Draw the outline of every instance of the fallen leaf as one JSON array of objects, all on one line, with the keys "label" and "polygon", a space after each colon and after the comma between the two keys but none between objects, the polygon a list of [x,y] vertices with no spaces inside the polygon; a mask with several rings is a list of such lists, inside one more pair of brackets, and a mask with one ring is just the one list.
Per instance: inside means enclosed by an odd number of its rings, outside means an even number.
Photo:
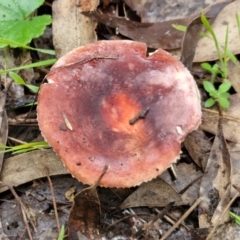
[{"label": "fallen leaf", "polygon": [[96,23],[91,19],[80,13],[83,11],[91,11],[95,10],[99,2],[98,0],[93,0],[89,1],[83,0],[78,1],[72,0],[59,0],[53,2],[52,6],[53,14],[53,41],[56,52],[57,57],[59,58],[75,48],[98,40],[95,31]]},{"label": "fallen leaf", "polygon": [[231,82],[234,89],[237,93],[240,93],[240,77],[239,79],[240,73],[240,67],[232,62],[233,61],[229,61],[227,66],[228,72],[228,80]]},{"label": "fallen leaf", "polygon": [[[200,205],[201,213],[199,216],[199,221],[200,227],[210,227],[212,223],[215,223],[219,218],[226,207],[230,200],[230,193],[228,185],[230,184],[230,176],[231,170],[230,157],[222,131],[221,126],[220,126],[214,140],[210,155],[208,161],[206,169],[201,182],[200,191],[200,195],[203,199]],[[228,217],[228,212],[227,214],[220,220],[225,221]]]},{"label": "fallen leaf", "polygon": [[173,20],[177,18],[183,18],[188,16],[197,14],[199,13],[199,9],[203,9],[207,7],[211,4],[215,2],[215,0],[203,1],[194,0],[192,1],[182,1],[178,0],[172,1],[164,0],[160,1],[152,0],[145,1],[147,0],[127,0],[123,1],[134,11],[141,17],[141,21],[144,22],[153,22],[151,23]]},{"label": "fallen leaf", "polygon": [[101,211],[99,198],[96,189],[101,179],[107,170],[108,166],[105,166],[101,175],[93,186],[85,189],[80,192],[75,196],[73,205],[70,212],[68,224],[68,233],[69,239],[73,240],[84,239],[79,237],[80,234],[87,238],[92,239],[102,239],[100,232],[100,219]]},{"label": "fallen leaf", "polygon": [[[188,16],[184,18],[183,17],[161,22],[149,23],[144,22],[142,23],[134,21],[128,20],[122,17],[117,17],[114,15],[108,13],[104,13],[99,11],[88,12],[84,12],[84,15],[91,17],[95,20],[107,26],[112,28],[116,28],[119,33],[133,40],[142,42],[146,43],[149,48],[154,48],[156,49],[161,48],[169,50],[180,48],[182,43],[182,39],[184,35],[184,33],[172,27],[173,24],[182,25],[186,26],[194,19],[198,16],[200,16],[200,12],[194,15]],[[215,17],[218,13],[228,2],[216,3],[204,10],[207,17]]]},{"label": "fallen leaf", "polygon": [[168,184],[163,180],[161,178],[157,178],[149,182],[141,184],[139,188],[135,191],[128,197],[125,200],[121,205],[121,209],[127,208],[144,206],[153,207],[163,207],[167,206],[170,202],[175,202],[174,206],[175,205],[179,205],[183,204],[183,202],[180,195]]},{"label": "fallen leaf", "polygon": [[199,130],[194,131],[187,136],[184,141],[184,145],[188,151],[189,154],[195,163],[204,170],[205,170],[209,156],[211,150],[212,144],[211,142],[206,135],[202,130],[198,129]]},{"label": "fallen leaf", "polygon": [[[226,110],[223,113],[223,132],[225,139],[236,143],[240,143],[240,107],[239,109],[240,101],[240,94],[234,94],[229,97],[230,103],[230,107]],[[215,134],[217,133],[217,129],[219,116],[218,112],[215,107],[210,109],[203,109],[202,124],[200,125],[200,129],[204,130],[211,133]]]},{"label": "fallen leaf", "polygon": [[184,65],[187,69],[191,71],[193,61],[197,44],[199,37],[199,35],[202,29],[202,23],[200,17],[197,17],[189,24],[183,38],[181,52],[181,56],[180,60]]},{"label": "fallen leaf", "polygon": [[[233,143],[229,142],[228,145],[229,152],[231,160],[231,185],[233,185],[240,189],[240,176],[239,172],[240,166],[240,144],[236,143]],[[236,189],[234,188],[232,188],[231,191],[231,196],[233,197],[236,193]]]},{"label": "fallen leaf", "polygon": [[[240,53],[240,44],[238,27],[236,19],[236,15],[240,8],[240,1],[234,1],[229,4],[219,13],[214,21],[211,25],[214,32],[219,43],[224,46],[225,41],[225,37],[227,26],[229,26],[228,41],[228,49],[234,54]],[[206,37],[202,37],[197,44],[196,53],[194,58],[194,62],[199,62],[212,61],[218,59],[217,51],[213,40]],[[222,49],[223,52],[223,48]]]},{"label": "fallen leaf", "polygon": [[95,20],[113,28],[117,28],[119,33],[133,40],[142,42],[146,43],[149,48],[153,48],[174,49],[181,47],[182,40],[184,33],[173,28],[172,24],[188,25],[194,17],[190,17],[182,19],[177,19],[163,22],[159,23],[142,23],[131,21],[121,17],[116,17],[112,15],[106,13],[102,13],[99,11],[92,11],[94,12],[83,13],[87,16],[91,17]]},{"label": "fallen leaf", "polygon": [[[52,150],[38,150],[36,151],[30,152],[23,154],[17,155],[13,157],[6,159],[4,162],[2,170],[0,177],[0,181],[4,184],[14,186],[18,186],[22,184],[36,179],[41,178],[46,176],[44,169],[46,166],[49,170],[49,176],[64,174],[68,174],[67,170],[63,167],[62,163],[56,155]],[[0,186],[0,192],[6,191],[9,188],[5,186]]]},{"label": "fallen leaf", "polygon": [[199,196],[198,192],[199,192],[200,181],[201,179],[202,173],[201,171],[197,171],[195,165],[191,164],[182,163],[175,166],[175,171],[177,178],[176,180],[173,180],[172,177],[168,171],[165,171],[162,175],[161,173],[161,178],[166,182],[177,192],[182,194],[181,197],[184,204],[190,204],[194,203]]}]

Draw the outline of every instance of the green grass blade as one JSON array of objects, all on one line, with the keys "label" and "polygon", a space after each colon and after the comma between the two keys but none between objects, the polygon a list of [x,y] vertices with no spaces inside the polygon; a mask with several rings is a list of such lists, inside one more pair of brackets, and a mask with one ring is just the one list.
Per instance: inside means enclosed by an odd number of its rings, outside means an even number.
[{"label": "green grass blade", "polygon": [[64,225],[62,225],[59,235],[58,240],[64,240],[65,229]]},{"label": "green grass blade", "polygon": [[3,70],[0,70],[0,74],[8,73],[8,72],[20,70],[25,69],[37,67],[49,66],[54,64],[57,60],[58,59],[48,59],[50,60],[46,60],[30,64],[21,66],[19,67]]},{"label": "green grass blade", "polygon": [[207,30],[211,35],[212,37],[217,51],[218,57],[220,61],[222,66],[223,66],[223,62],[222,55],[220,49],[219,44],[217,40],[216,36],[209,22],[203,13],[201,16],[201,20],[203,24]]},{"label": "green grass blade", "polygon": [[186,32],[187,28],[188,27],[183,25],[177,24],[172,24],[172,27],[179,31]]},{"label": "green grass blade", "polygon": [[54,50],[43,49],[35,48],[25,45],[21,43],[6,39],[2,38],[0,38],[0,43],[10,45],[10,46],[12,45],[22,48],[35,51],[41,52],[47,54],[56,56],[54,55],[56,55]]},{"label": "green grass blade", "polygon": [[238,29],[239,37],[240,39],[240,21],[238,13],[236,13],[236,18]]}]

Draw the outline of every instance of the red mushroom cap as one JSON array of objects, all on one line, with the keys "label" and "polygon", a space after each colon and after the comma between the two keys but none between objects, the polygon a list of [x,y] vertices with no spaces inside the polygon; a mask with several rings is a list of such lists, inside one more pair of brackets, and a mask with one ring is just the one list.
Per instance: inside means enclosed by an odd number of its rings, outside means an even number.
[{"label": "red mushroom cap", "polygon": [[48,83],[42,86],[39,94],[38,105],[38,122],[43,135],[59,156],[70,173],[80,181],[89,185],[94,184],[106,164],[110,167],[99,184],[106,187],[129,187],[138,185],[155,177],[165,170],[179,158],[181,143],[187,134],[197,128],[201,121],[200,97],[195,81],[189,72],[182,64],[168,53],[160,49],[156,51],[150,56],[146,58],[146,45],[143,43],[125,40],[118,40],[114,41],[100,41],[77,48],[58,60],[47,76]]}]

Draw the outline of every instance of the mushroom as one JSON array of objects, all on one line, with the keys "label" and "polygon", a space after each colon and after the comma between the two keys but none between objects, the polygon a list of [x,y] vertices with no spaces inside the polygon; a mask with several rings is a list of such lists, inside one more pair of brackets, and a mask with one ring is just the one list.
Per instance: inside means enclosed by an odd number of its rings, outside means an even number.
[{"label": "mushroom", "polygon": [[179,158],[181,150],[181,143],[188,133],[198,128],[201,121],[200,95],[193,77],[181,62],[177,60],[164,50],[159,49],[150,56],[146,57],[147,44],[126,40],[114,40],[112,41],[100,41],[77,48],[59,59],[51,69],[50,73],[46,76],[48,83],[41,86],[38,101],[38,121],[42,134],[58,155],[70,173],[80,181],[86,184],[92,185],[101,173],[105,165],[109,165],[108,170],[100,182],[99,186],[123,188],[139,185],[156,177],[164,171]]}]

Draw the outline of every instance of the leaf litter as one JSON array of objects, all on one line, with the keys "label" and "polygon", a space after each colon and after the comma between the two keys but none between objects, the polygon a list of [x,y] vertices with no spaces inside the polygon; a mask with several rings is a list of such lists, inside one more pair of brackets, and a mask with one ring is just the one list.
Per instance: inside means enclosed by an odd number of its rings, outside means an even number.
[{"label": "leaf litter", "polygon": [[[97,188],[98,192],[90,190],[94,207],[89,210],[94,217],[87,217],[84,211],[82,222],[92,225],[93,232],[99,230],[109,238],[130,236],[134,239],[156,239],[160,238],[159,229],[168,234],[167,231],[173,223],[175,230],[169,239],[175,239],[181,236],[196,236],[191,232],[192,228],[198,233],[198,237],[206,236],[200,231],[207,227],[210,233],[212,225],[215,231],[214,239],[225,239],[226,233],[235,240],[240,228],[235,224],[225,224],[218,227],[219,223],[229,221],[228,215],[229,203],[239,188],[239,156],[240,150],[239,135],[239,105],[237,67],[230,64],[229,78],[236,93],[230,97],[231,104],[229,109],[225,110],[220,117],[218,108],[203,109],[203,116],[201,128],[189,135],[185,141],[181,161],[174,167],[176,172],[176,180],[169,170],[163,173],[161,177],[135,188],[126,190]],[[182,52],[182,59],[186,66],[191,69],[196,39],[187,43],[187,35],[192,36],[198,35],[190,27],[199,12],[197,2],[192,3],[196,12],[191,12],[190,8],[183,8],[178,16],[173,10],[177,7],[165,5],[166,9],[159,8],[154,1],[149,1],[149,5],[144,4],[144,1],[127,1],[122,5],[125,14],[112,13],[110,9],[117,6],[105,0],[105,8],[99,8],[94,12],[85,14],[84,19],[90,23],[78,20],[84,16],[78,12],[64,11],[64,6],[70,7],[72,3],[61,2],[59,6],[54,8],[53,27],[54,46],[59,57],[76,46],[82,45],[97,40],[95,33],[96,23],[86,16],[90,16],[99,21],[97,28],[98,40],[104,36],[117,37],[122,39],[126,37],[140,41],[146,41],[151,48],[157,48],[161,46],[167,49],[174,49],[179,48],[183,45],[192,46],[189,51]],[[60,224],[67,225],[70,203],[64,197],[65,192],[78,192],[85,187],[76,181],[72,182],[68,179],[60,180],[67,172],[54,153],[50,150],[40,150],[11,157],[6,154],[0,178],[2,182],[1,189],[1,199],[6,198],[1,203],[1,226],[0,233],[18,237],[19,232],[26,228],[22,219],[22,213],[16,201],[7,190],[7,185],[15,186],[25,204],[29,206],[29,211],[38,223],[37,228],[41,230],[38,236],[44,239],[48,237],[57,238],[57,230],[54,217],[50,218],[38,214],[39,211],[44,212],[53,211],[53,204],[49,189],[43,180],[36,180],[46,176],[44,168],[48,167],[50,176],[54,176],[53,183],[55,197],[59,214]],[[227,0],[225,9],[221,12],[218,7],[225,7],[221,5],[201,5],[202,8],[212,7],[215,12],[212,16],[214,31],[222,36],[228,22],[231,30],[229,36],[229,48],[234,54],[238,54],[239,44],[238,32],[235,25],[236,21],[234,13],[238,6],[238,0],[231,3]],[[7,134],[7,122],[3,119],[0,131],[3,143],[8,135],[27,141],[40,138],[39,134],[33,126],[24,126],[16,121],[19,127],[11,126]],[[194,62],[203,62],[217,59],[212,42],[202,38],[197,44]],[[74,18],[78,28],[88,31],[79,37],[73,29],[66,34],[66,30],[59,28],[58,21],[65,13],[69,14],[68,19]],[[195,202],[201,205],[197,208],[191,209],[198,219],[198,223],[192,221],[190,226],[181,222],[181,215]],[[176,31],[171,27],[172,23],[190,25],[183,41],[184,34]],[[49,69],[40,69],[38,73],[42,79]],[[99,1],[91,1],[91,11],[96,9]],[[169,35],[160,39],[156,32],[160,34],[170,30]],[[165,11],[160,22],[156,21],[161,11]],[[81,11],[89,11],[89,5],[85,4]],[[87,202],[80,193],[76,199]],[[160,213],[165,206],[169,206],[162,217]],[[219,118],[221,118],[222,130],[218,128]],[[20,115],[17,111],[13,111],[16,118]],[[88,237],[81,231],[82,239]],[[132,17],[134,10],[139,15]],[[30,134],[26,134],[27,129],[31,129]],[[24,184],[33,181],[34,185]],[[172,202],[176,203],[175,207],[171,207]],[[66,20],[66,29],[70,28]],[[71,212],[76,215],[78,209]],[[183,223],[178,231],[176,227]],[[66,37],[61,43],[61,36]],[[97,219],[97,224],[94,223],[93,218]],[[68,45],[68,39],[73,41]],[[91,36],[82,40],[85,36]],[[63,186],[69,182],[69,186]],[[188,223],[192,219],[188,217]],[[25,82],[28,77],[24,76]],[[197,209],[200,214],[196,215]],[[171,16],[172,11],[175,18]],[[226,19],[226,23],[221,20]],[[223,43],[220,36],[219,40]]]}]

